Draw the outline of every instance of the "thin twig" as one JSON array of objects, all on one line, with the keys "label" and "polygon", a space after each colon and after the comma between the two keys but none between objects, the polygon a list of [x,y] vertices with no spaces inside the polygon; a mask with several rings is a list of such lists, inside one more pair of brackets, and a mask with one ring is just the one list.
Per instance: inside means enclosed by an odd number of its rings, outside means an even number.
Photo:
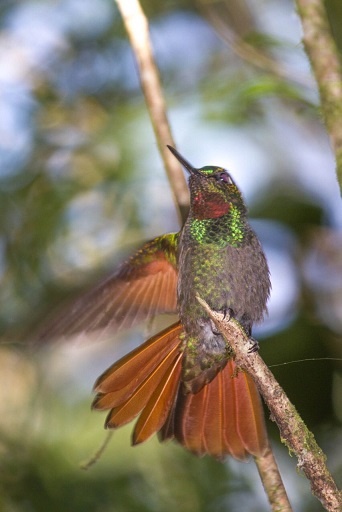
[{"label": "thin twig", "polygon": [[335,155],[337,168],[337,176],[342,192],[342,80],[342,72],[338,49],[332,36],[325,9],[324,0],[296,0],[299,15],[301,19],[304,34],[303,41],[306,52],[311,62],[312,69],[318,85],[323,115]]},{"label": "thin twig", "polygon": [[184,175],[180,165],[167,148],[167,144],[175,146],[171,131],[167,117],[164,98],[157,68],[152,52],[149,33],[148,22],[143,12],[138,0],[116,0],[117,4],[122,16],[138,65],[142,89],[144,94],[146,103],[151,120],[160,153],[161,154],[175,200],[176,207],[182,222],[186,219],[189,202],[189,194],[188,189]]},{"label": "thin twig", "polygon": [[251,65],[274,76],[280,80],[287,80],[301,87],[310,88],[313,84],[309,77],[289,69],[283,65],[281,66],[277,63],[276,59],[255,47],[246,41],[232,29],[227,25],[226,20],[217,13],[211,4],[205,4],[203,8],[207,17],[217,32],[219,36],[234,52],[237,56]]},{"label": "thin twig", "polygon": [[87,460],[84,462],[80,463],[80,468],[84,470],[87,470],[92,466],[98,462],[98,461],[102,456],[104,452],[109,444],[114,433],[113,429],[112,431],[108,431],[106,436],[104,440],[101,444],[99,448],[97,448],[93,455]]},{"label": "thin twig", "polygon": [[328,512],[342,512],[342,494],[338,489],[326,465],[326,457],[317,444],[313,435],[308,429],[293,405],[289,400],[285,393],[261,358],[258,352],[250,352],[251,347],[255,345],[255,341],[249,338],[235,319],[228,320],[220,313],[211,310],[204,300],[197,298],[215,324],[229,342],[235,354],[235,361],[237,366],[248,372],[253,378],[271,413],[271,417],[277,424],[283,441],[298,459],[298,466],[310,481],[313,494],[319,499]]},{"label": "thin twig", "polygon": [[266,453],[261,457],[255,457],[255,461],[266,493],[269,499],[273,512],[293,512],[287,494],[272,450],[270,446]]}]

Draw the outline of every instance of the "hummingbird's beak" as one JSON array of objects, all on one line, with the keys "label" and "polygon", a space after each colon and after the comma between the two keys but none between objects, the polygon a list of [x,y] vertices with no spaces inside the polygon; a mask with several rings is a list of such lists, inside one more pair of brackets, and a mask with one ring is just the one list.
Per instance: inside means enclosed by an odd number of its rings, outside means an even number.
[{"label": "hummingbird's beak", "polygon": [[168,148],[177,159],[187,171],[191,173],[191,174],[198,173],[197,169],[192,166],[176,149],[169,145],[167,145]]}]

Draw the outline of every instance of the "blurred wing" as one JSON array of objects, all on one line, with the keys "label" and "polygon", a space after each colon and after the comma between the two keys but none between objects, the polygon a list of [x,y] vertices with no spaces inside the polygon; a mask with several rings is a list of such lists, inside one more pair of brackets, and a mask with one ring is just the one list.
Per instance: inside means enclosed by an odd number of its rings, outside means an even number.
[{"label": "blurred wing", "polygon": [[175,313],[177,309],[177,261],[176,263],[178,234],[168,234],[156,238],[145,245],[121,266],[117,272],[65,309],[51,322],[43,330],[39,336],[40,340],[46,340],[66,335],[70,336],[81,332],[88,333],[94,331],[108,329],[117,331],[124,328],[128,328],[140,321],[148,319],[159,313]]}]

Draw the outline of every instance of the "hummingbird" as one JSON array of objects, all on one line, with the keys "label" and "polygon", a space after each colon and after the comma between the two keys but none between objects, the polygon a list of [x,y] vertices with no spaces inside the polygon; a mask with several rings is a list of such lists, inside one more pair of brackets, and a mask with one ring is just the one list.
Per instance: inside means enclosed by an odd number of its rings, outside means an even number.
[{"label": "hummingbird", "polygon": [[133,430],[132,444],[136,445],[145,441],[157,432],[161,440],[173,439],[198,456],[209,455],[221,460],[229,455],[242,462],[251,456],[262,456],[267,449],[268,443],[261,400],[255,384],[250,376],[236,367],[230,343],[222,336],[198,301],[197,296],[205,300],[211,309],[234,317],[250,337],[254,324],[262,320],[266,312],[271,285],[267,261],[259,241],[248,221],[247,210],[241,193],[228,171],[221,167],[214,166],[194,167],[173,147],[167,146],[189,174],[190,206],[188,216],[180,232],[165,234],[146,243],[134,254],[110,277],[74,304],[52,328],[54,334],[72,334],[82,331],[126,328],[160,313],[178,313],[179,320],[157,334],[113,364],[96,381],[94,387],[96,395],[92,404],[92,409],[109,411],[105,423],[105,428],[116,429],[138,418]]}]

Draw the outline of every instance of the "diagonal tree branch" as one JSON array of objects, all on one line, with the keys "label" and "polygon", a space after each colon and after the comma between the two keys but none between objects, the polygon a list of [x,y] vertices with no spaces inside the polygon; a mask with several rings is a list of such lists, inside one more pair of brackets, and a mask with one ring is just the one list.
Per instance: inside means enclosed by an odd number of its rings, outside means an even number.
[{"label": "diagonal tree branch", "polygon": [[167,148],[167,144],[175,146],[167,116],[165,103],[157,67],[154,60],[150,40],[148,22],[143,12],[138,0],[115,0],[120,11],[137,61],[140,77],[143,92],[160,153],[162,157],[167,174],[174,197],[177,210],[181,221],[184,222],[187,215],[189,203],[189,194],[188,189],[184,175],[180,165]]},{"label": "diagonal tree branch", "polygon": [[340,512],[342,508],[342,493],[338,489],[326,465],[326,457],[317,444],[313,435],[308,429],[293,405],[289,400],[285,393],[261,358],[258,352],[249,352],[255,341],[248,337],[238,322],[233,318],[229,320],[225,319],[222,314],[211,310],[205,301],[198,297],[199,301],[215,324],[229,342],[235,354],[235,362],[243,370],[247,371],[253,378],[271,413],[271,417],[277,424],[283,441],[296,456],[298,460],[298,466],[310,481],[313,494],[319,499],[328,512]]}]

